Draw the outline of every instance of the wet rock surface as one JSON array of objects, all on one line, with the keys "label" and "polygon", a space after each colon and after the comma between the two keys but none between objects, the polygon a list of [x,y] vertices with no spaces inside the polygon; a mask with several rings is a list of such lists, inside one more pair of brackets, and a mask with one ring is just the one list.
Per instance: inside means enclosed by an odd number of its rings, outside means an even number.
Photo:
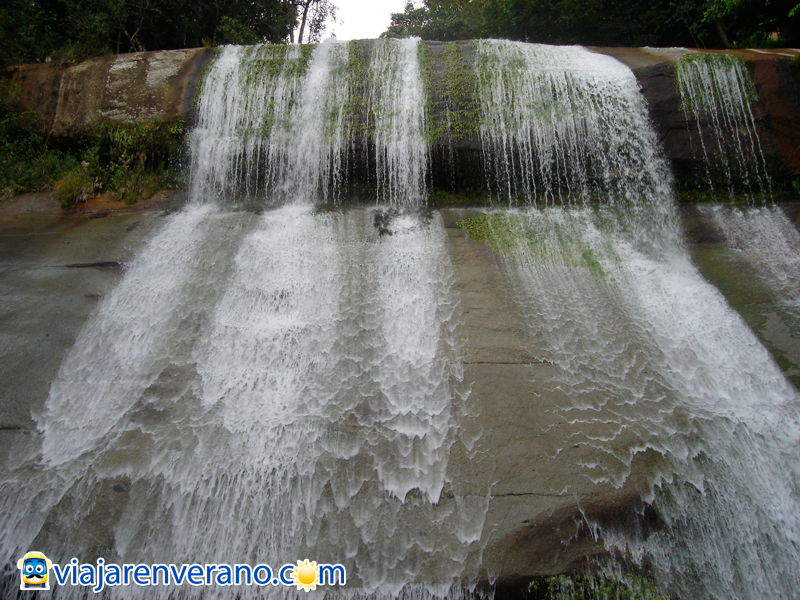
[{"label": "wet rock surface", "polygon": [[[556,365],[535,360],[529,350],[531,344],[505,291],[506,285],[497,257],[488,245],[468,239],[455,222],[476,213],[468,210],[442,210],[462,316],[464,380],[478,406],[482,431],[477,451],[487,459],[475,463],[484,473],[471,473],[471,478],[493,482],[481,543],[483,576],[496,581],[505,598],[523,589],[528,578],[571,572],[586,564],[587,559],[607,555],[602,542],[593,535],[593,523],[605,530],[645,536],[661,527],[657,517],[640,499],[647,486],[648,454],[643,452],[634,462],[630,476],[621,488],[589,482],[578,465],[592,457],[586,446],[555,450],[552,431],[541,430],[542,417],[558,400],[546,382],[557,380]],[[57,212],[0,213],[0,277],[2,349],[0,353],[0,456],[5,461],[37,435],[34,418],[48,396],[49,385],[80,329],[97,304],[120,280],[121,270],[105,266],[129,262],[162,220],[163,211],[154,210],[112,215],[102,220],[83,217],[66,218]],[[690,206],[683,214],[695,261],[774,354],[796,386],[800,363],[796,331],[755,276],[727,253],[720,236],[700,211]],[[113,555],[112,530],[128,496],[128,481],[104,481],[96,513],[83,533],[99,544],[99,552]],[[465,472],[470,468],[468,455],[451,456],[453,472]],[[53,520],[45,535],[58,536],[58,519]],[[785,207],[797,225],[797,205]]]}]

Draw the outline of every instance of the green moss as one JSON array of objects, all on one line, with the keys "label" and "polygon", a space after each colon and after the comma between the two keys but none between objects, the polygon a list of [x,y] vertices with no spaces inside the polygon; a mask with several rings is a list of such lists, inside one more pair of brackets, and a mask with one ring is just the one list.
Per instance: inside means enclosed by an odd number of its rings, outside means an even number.
[{"label": "green moss", "polygon": [[612,247],[594,247],[583,238],[580,230],[585,229],[587,222],[580,218],[573,219],[568,216],[566,220],[552,220],[546,217],[532,219],[519,214],[497,213],[489,213],[461,220],[455,224],[464,230],[468,238],[480,242],[489,244],[497,253],[535,265],[554,266],[563,266],[586,269],[593,276],[602,278],[607,275],[600,260],[614,264],[620,261]]},{"label": "green moss", "polygon": [[520,230],[520,221],[518,217],[501,213],[489,213],[461,220],[455,224],[466,232],[467,237],[475,241],[488,244],[497,252],[501,254],[510,254],[519,247],[521,239]]},{"label": "green moss", "polygon": [[[371,109],[369,100],[370,88],[374,83],[369,80],[369,56],[367,46],[363,41],[352,40],[348,43],[346,71],[344,75],[347,79],[348,91],[347,99],[342,109],[344,111],[343,122],[347,129],[346,138],[352,141],[358,138],[366,138],[374,136],[375,128],[375,115]],[[339,117],[335,116],[337,123]]]},{"label": "green moss", "polygon": [[490,205],[493,203],[491,198],[484,189],[466,189],[455,192],[450,192],[439,189],[435,189],[429,195],[427,205],[433,208],[440,208],[458,206],[471,206]]},{"label": "green moss", "polygon": [[437,80],[435,76],[429,46],[424,42],[420,42],[420,62],[423,81],[427,95],[426,112],[429,117],[426,121],[426,138],[429,146],[445,140],[464,139],[475,135],[479,132],[481,119],[480,108],[477,97],[477,78],[474,61],[464,50],[468,48],[474,48],[471,42],[444,42],[441,57],[443,70],[441,78]]},{"label": "green moss", "polygon": [[670,600],[670,595],[650,579],[640,576],[616,574],[612,575],[599,574],[586,576],[582,575],[560,576],[537,578],[529,586],[529,591],[534,599],[541,600]]},{"label": "green moss", "polygon": [[709,189],[680,189],[676,191],[676,197],[681,204],[698,204],[715,203],[730,204],[740,206],[748,206],[754,204],[761,204],[787,198],[792,195],[785,190],[778,190],[771,192],[764,192],[752,193],[748,192],[730,193],[723,194],[715,193]]}]

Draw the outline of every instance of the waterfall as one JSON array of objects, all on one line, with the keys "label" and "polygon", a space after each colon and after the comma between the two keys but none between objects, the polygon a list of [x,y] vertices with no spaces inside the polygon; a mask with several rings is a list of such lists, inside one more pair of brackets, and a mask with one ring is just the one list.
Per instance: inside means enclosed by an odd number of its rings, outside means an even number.
[{"label": "waterfall", "polygon": [[[534,383],[544,398],[543,421],[536,424],[547,437],[547,454],[578,473],[562,494],[602,494],[605,489],[631,488],[656,509],[661,528],[646,537],[586,518],[588,527],[623,558],[647,567],[662,587],[681,598],[794,598],[800,588],[800,478],[800,398],[763,346],[715,288],[707,283],[692,263],[679,233],[667,176],[632,73],[611,59],[576,48],[553,48],[507,42],[481,42],[479,61],[484,144],[497,179],[497,191],[503,199],[563,205],[488,213],[460,223],[473,238],[489,242],[499,254],[513,304],[530,341],[529,352],[546,366]],[[607,201],[590,207],[586,201],[599,198]],[[635,134],[625,126],[636,122]]]},{"label": "waterfall", "polygon": [[529,203],[639,202],[644,200],[642,193],[665,196],[670,193],[671,178],[654,140],[637,83],[623,64],[580,47],[565,47],[487,40],[478,42],[478,92],[482,118],[480,134],[490,189],[501,201]]},{"label": "waterfall", "polygon": [[777,312],[770,316],[774,328],[786,330],[780,334],[790,344],[800,325],[800,281],[798,271],[800,264],[800,235],[781,207],[771,204],[771,195],[756,197],[753,192],[771,191],[771,184],[758,133],[758,124],[753,114],[757,96],[753,83],[742,60],[733,56],[710,54],[687,54],[678,63],[678,81],[688,119],[693,119],[696,124],[706,163],[706,182],[714,194],[716,187],[731,199],[744,190],[749,206],[706,206],[699,209],[719,231],[728,249],[730,257],[743,263],[754,279],[759,280],[774,301]]},{"label": "waterfall", "polygon": [[[0,474],[0,549],[7,565],[35,547],[63,565],[74,555],[83,562],[284,564],[304,559],[346,565],[348,586],[329,595],[349,599],[459,600],[492,596],[479,585],[498,574],[481,561],[490,537],[506,526],[523,537],[529,530],[527,490],[491,517],[493,450],[483,441],[479,408],[493,410],[492,398],[474,398],[464,370],[459,287],[442,215],[426,210],[432,70],[421,64],[419,39],[220,48],[202,80],[190,141],[189,202],[180,212],[159,216],[153,234],[84,325],[60,367],[36,423]],[[530,389],[543,473],[555,468],[566,485],[532,501],[547,508],[549,496],[576,500],[575,513],[619,562],[597,567],[596,587],[616,579],[626,591],[642,587],[623,570],[637,567],[669,594],[683,598],[796,599],[800,585],[800,398],[763,345],[692,262],[681,231],[669,173],[634,75],[617,60],[584,49],[487,40],[476,42],[474,67],[482,158],[491,199],[512,206],[459,221],[472,239],[492,244],[506,302],[530,361],[517,372],[534,373]],[[710,175],[721,172],[725,191],[769,191],[746,75],[737,60],[689,58],[678,69],[685,106],[696,123]],[[797,232],[775,209],[730,210],[708,209],[731,243],[791,309],[796,303]],[[201,598],[298,597],[288,588],[107,587],[106,598]],[[654,507],[658,526],[633,532],[583,513],[582,498],[613,502],[622,492]],[[454,44],[441,50],[451,69],[447,95],[464,83],[458,77],[470,64]],[[84,587],[63,586],[58,598],[83,598]],[[379,206],[343,207],[341,201],[366,198]],[[570,598],[575,587],[562,580],[558,593]]]},{"label": "waterfall", "polygon": [[[303,558],[346,565],[350,596],[424,597],[471,593],[489,486],[471,471],[476,427],[463,427],[472,412],[469,388],[463,383],[454,278],[441,217],[413,211],[320,208],[342,191],[347,151],[353,143],[352,76],[359,63],[358,46],[330,41],[316,46],[222,47],[206,76],[198,103],[198,123],[191,135],[191,200],[186,208],[168,217],[84,326],[62,364],[37,423],[38,433],[0,480],[0,546],[8,563],[23,549],[38,547],[62,565],[74,557],[130,563],[264,563],[277,566]],[[412,206],[423,201],[426,156],[416,40],[376,42],[365,66],[373,83],[366,98],[375,130],[380,198],[392,206]],[[107,588],[108,597],[132,598],[292,596],[282,589]],[[84,588],[64,587],[58,597],[82,598]],[[452,451],[463,458],[451,464]]]},{"label": "waterfall", "polygon": [[340,201],[355,144],[373,147],[366,165],[376,183],[375,200],[394,207],[422,206],[426,195],[427,153],[425,139],[425,104],[418,57],[418,39],[377,40],[367,45],[356,42],[344,43],[329,40],[318,46],[230,46],[222,48],[204,79],[198,105],[198,124],[191,135],[192,170],[191,189],[193,198],[199,201],[259,198],[273,204],[335,202]]},{"label": "waterfall", "polygon": [[771,183],[759,135],[753,106],[757,99],[755,87],[743,60],[737,57],[722,54],[690,53],[681,56],[677,63],[676,74],[682,101],[682,107],[688,123],[694,123],[706,171],[703,183],[725,195],[739,193],[771,192]]},{"label": "waterfall", "polygon": [[660,257],[637,245],[606,210],[550,208],[543,210],[490,215],[487,222],[495,239],[505,241],[504,269],[536,359],[557,366],[554,374],[536,383],[552,404],[539,427],[551,437],[548,454],[576,467],[580,475],[564,493],[586,493],[587,480],[599,490],[633,485],[654,506],[664,527],[644,539],[590,522],[609,547],[651,568],[662,587],[684,598],[792,598],[800,585],[798,545],[800,502],[796,489],[800,424],[797,409],[800,398],[762,345],[715,288],[707,284],[680,247]]}]

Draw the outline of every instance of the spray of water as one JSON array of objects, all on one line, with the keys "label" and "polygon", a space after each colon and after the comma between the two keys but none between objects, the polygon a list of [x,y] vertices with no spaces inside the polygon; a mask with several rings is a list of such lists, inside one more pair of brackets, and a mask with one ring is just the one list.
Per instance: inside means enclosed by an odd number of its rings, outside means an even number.
[{"label": "spray of water", "polygon": [[767,206],[742,208],[719,206],[712,206],[704,209],[715,225],[724,235],[728,246],[736,255],[745,261],[762,280],[775,294],[779,302],[796,316],[800,318],[800,233],[778,206]]}]

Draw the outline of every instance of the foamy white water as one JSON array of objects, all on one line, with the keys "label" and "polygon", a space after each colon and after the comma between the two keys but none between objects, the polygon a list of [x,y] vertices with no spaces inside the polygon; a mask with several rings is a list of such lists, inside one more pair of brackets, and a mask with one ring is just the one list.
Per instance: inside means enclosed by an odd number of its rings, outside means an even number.
[{"label": "foamy white water", "polygon": [[494,166],[500,197],[542,203],[581,204],[592,198],[602,203],[592,208],[551,208],[491,214],[485,221],[504,256],[501,264],[530,340],[530,353],[557,368],[545,386],[553,405],[539,424],[549,443],[548,455],[562,462],[577,461],[585,479],[596,485],[622,488],[634,474],[643,500],[652,503],[664,527],[645,538],[587,523],[619,556],[648,564],[662,587],[682,598],[795,598],[800,591],[800,398],[763,346],[715,288],[707,283],[691,262],[679,232],[668,182],[632,73],[608,57],[583,56],[586,50],[484,41],[479,45],[482,111],[489,117],[482,131],[487,162]]},{"label": "foamy white water", "polygon": [[482,116],[481,133],[485,163],[490,174],[492,190],[501,200],[531,203],[581,203],[593,200],[638,202],[637,192],[645,189],[648,194],[669,195],[671,178],[664,162],[659,159],[659,150],[649,124],[644,102],[635,79],[629,69],[613,58],[591,52],[581,47],[551,46],[496,40],[478,42],[478,85]]},{"label": "foamy white water", "polygon": [[551,438],[550,455],[566,462],[574,448],[592,450],[592,459],[581,458],[584,477],[595,483],[622,487],[632,474],[635,459],[644,457],[648,487],[642,491],[644,501],[652,502],[666,527],[644,540],[598,529],[606,544],[651,565],[660,584],[682,597],[737,598],[792,598],[800,587],[798,541],[800,537],[800,495],[797,490],[800,436],[799,397],[761,343],[715,289],[705,281],[679,246],[661,257],[636,248],[623,232],[607,226],[617,218],[606,210],[552,209],[495,216],[494,226],[522,241],[502,264],[531,340],[530,350],[536,358],[557,365],[556,376],[547,384],[557,402],[540,426]]},{"label": "foamy white water", "polygon": [[[391,236],[379,237],[370,211],[317,214],[310,208],[287,207],[258,216],[195,206],[171,218],[87,325],[63,364],[38,423],[42,446],[4,480],[4,550],[8,554],[39,541],[59,560],[99,552],[79,531],[98,536],[113,531],[112,557],[125,562],[241,562],[280,564],[308,554],[320,561],[345,563],[357,588],[398,592],[410,582],[446,587],[463,576],[467,551],[479,538],[488,498],[462,498],[448,473],[448,453],[458,437],[466,399],[454,330],[456,321],[451,269],[440,219],[397,218]],[[91,508],[106,481],[123,481],[129,488],[117,518],[111,523],[96,523]],[[121,590],[118,597],[169,597],[168,588]],[[30,477],[24,489],[14,489],[15,478]],[[212,593],[228,598],[235,592],[219,588]],[[65,502],[72,506],[68,515],[58,512]]]},{"label": "foamy white water", "polygon": [[[349,596],[425,597],[432,594],[466,595],[479,565],[469,562],[480,539],[488,498],[471,475],[449,467],[451,448],[469,456],[475,439],[461,434],[469,393],[464,385],[456,330],[459,320],[444,229],[438,215],[386,213],[377,222],[375,210],[317,212],[313,205],[334,200],[341,189],[349,124],[344,108],[350,94],[349,45],[330,41],[317,47],[225,47],[207,74],[198,105],[199,125],[191,134],[191,203],[167,219],[84,327],[62,365],[37,424],[39,432],[2,477],[0,546],[7,561],[34,545],[62,564],[74,556],[90,562],[99,555],[113,562],[285,564],[303,557],[348,567]],[[426,156],[419,153],[424,105],[408,118],[402,107],[417,103],[420,89],[415,40],[377,44],[371,76],[385,85],[371,96],[380,133],[382,195],[396,205],[421,202]],[[109,597],[130,598],[292,596],[271,586],[267,588],[107,589]],[[240,199],[276,208],[255,214],[236,208]],[[81,587],[60,589],[59,597],[81,597]]]}]

